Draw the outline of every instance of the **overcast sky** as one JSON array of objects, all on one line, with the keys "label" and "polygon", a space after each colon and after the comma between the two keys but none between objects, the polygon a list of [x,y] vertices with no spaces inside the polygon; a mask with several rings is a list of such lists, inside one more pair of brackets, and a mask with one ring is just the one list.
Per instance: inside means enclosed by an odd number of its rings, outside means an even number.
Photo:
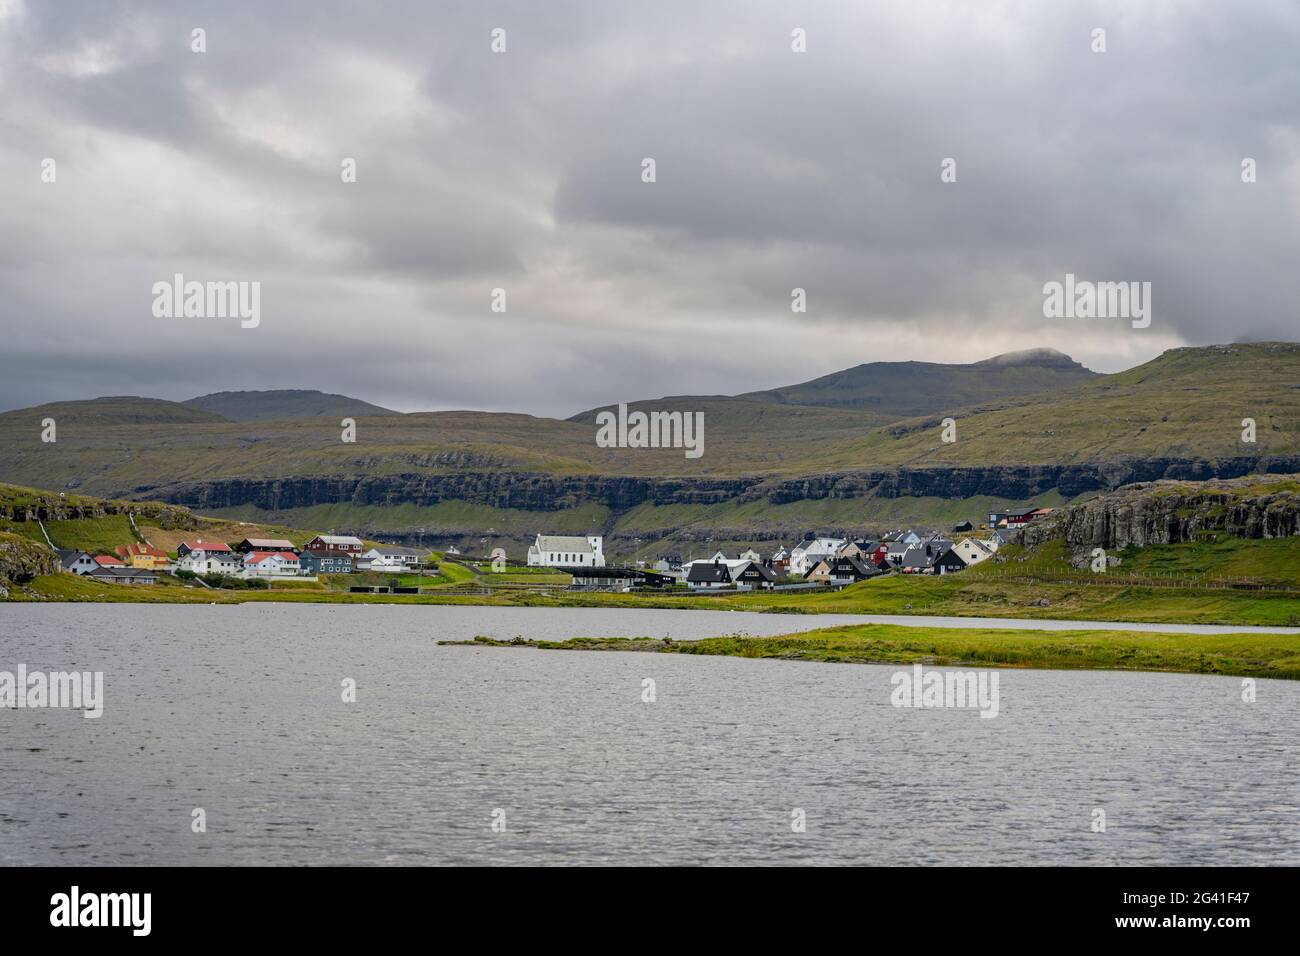
[{"label": "overcast sky", "polygon": [[[137,3],[0,1],[0,408],[118,393],[181,399],[224,389],[299,387],[343,392],[403,410],[474,408],[563,415],[615,401],[687,393],[732,393],[787,384],[874,360],[973,361],[1004,351],[1050,345],[1103,372],[1132,366],[1176,345],[1297,337],[1300,284],[1300,5],[1293,2],[878,2],[429,3],[289,2]],[[1144,330],[1122,320],[1045,319],[1042,287],[1068,271],[1086,279],[1151,281],[1154,319]],[[261,320],[154,318],[152,285],[180,271],[188,280],[261,282]],[[808,313],[791,313],[791,288],[807,289]],[[491,290],[506,289],[508,312],[490,312]],[[1258,182],[1242,183],[1242,158],[1257,160]],[[343,158],[356,158],[357,182],[340,181]],[[957,182],[939,181],[944,158],[957,160]],[[791,51],[793,29],[806,30],[807,53]],[[644,157],[656,160],[656,183],[641,182]],[[193,28],[206,30],[206,53],[191,51]],[[492,53],[492,29],[505,29],[506,52]],[[1092,52],[1094,28],[1106,29],[1106,53]],[[43,159],[55,159],[56,182],[42,182]]]}]

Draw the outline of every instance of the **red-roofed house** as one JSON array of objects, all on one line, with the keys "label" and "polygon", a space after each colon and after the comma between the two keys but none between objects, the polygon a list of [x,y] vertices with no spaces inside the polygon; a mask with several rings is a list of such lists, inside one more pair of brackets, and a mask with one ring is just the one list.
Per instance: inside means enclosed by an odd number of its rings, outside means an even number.
[{"label": "red-roofed house", "polygon": [[95,562],[102,567],[126,567],[125,562],[118,557],[106,555],[94,555]]},{"label": "red-roofed house", "polygon": [[290,551],[276,551],[272,552],[254,551],[244,555],[243,565],[246,576],[270,576],[297,575],[300,570],[299,556]]}]

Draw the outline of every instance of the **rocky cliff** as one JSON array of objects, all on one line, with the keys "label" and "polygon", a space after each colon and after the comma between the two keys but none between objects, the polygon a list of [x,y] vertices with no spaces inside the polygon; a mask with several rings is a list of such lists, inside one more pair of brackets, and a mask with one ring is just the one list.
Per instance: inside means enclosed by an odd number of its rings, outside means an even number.
[{"label": "rocky cliff", "polygon": [[1300,535],[1300,474],[1274,477],[1254,477],[1193,483],[1167,480],[1132,484],[1088,501],[1059,509],[1051,515],[1032,523],[1017,534],[1017,542],[1032,546],[1062,537],[1071,548],[1100,547],[1115,551],[1131,545],[1170,544],[1194,540],[1208,531],[1244,538],[1278,538]]},{"label": "rocky cliff", "polygon": [[58,556],[54,551],[22,536],[0,531],[0,598],[8,597],[10,588],[16,584],[26,583],[39,575],[56,573],[59,569]]},{"label": "rocky cliff", "polygon": [[130,495],[155,497],[201,511],[247,505],[274,511],[324,504],[381,505],[414,504],[424,506],[453,500],[496,507],[537,511],[558,511],[595,501],[619,513],[643,504],[715,504],[734,499],[740,503],[765,499],[774,504],[816,499],[927,496],[957,500],[982,495],[1022,501],[1056,489],[1067,499],[1086,492],[1114,489],[1128,483],[1168,479],[1191,481],[1300,471],[1300,457],[1242,458],[1212,460],[1161,458],[1066,466],[1041,465],[961,468],[933,467],[862,470],[812,475],[789,479],[754,476],[731,478],[645,477],[601,475],[561,475],[515,471],[465,471],[442,474],[406,474],[269,478],[230,478],[131,488]]},{"label": "rocky cliff", "polygon": [[190,529],[199,527],[194,515],[182,507],[160,502],[120,501],[33,491],[12,486],[0,486],[0,519],[18,522],[82,520],[114,515],[132,513],[138,518],[147,518],[164,528]]}]

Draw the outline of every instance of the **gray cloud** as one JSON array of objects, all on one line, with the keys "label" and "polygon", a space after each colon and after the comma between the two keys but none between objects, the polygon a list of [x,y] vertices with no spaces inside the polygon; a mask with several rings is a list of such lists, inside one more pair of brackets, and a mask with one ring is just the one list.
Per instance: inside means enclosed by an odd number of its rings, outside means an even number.
[{"label": "gray cloud", "polygon": [[[1300,209],[1299,11],[1282,0],[1231,10],[1208,1],[1174,5],[1009,3],[992,10],[958,2],[777,4],[415,3],[39,4],[0,0],[0,202],[7,241],[0,245],[0,407],[123,392],[179,398],[226,388],[320,387],[407,409],[475,407],[561,415],[624,398],[741,391],[793,382],[860,362],[887,359],[967,361],[1031,345],[1052,345],[1103,371],[1127,367],[1174,345],[1295,336]],[[1041,285],[1070,271],[1086,279],[1152,281],[1156,316],[1150,329],[1043,319]],[[261,280],[264,321],[253,331],[219,320],[156,320],[149,312],[151,284],[181,271],[189,278]],[[510,295],[507,315],[489,313],[489,293],[499,285]],[[807,288],[811,312],[790,314],[791,287]],[[489,53],[489,30],[507,29],[508,53]],[[1242,157],[1259,161],[1259,183],[1240,183]],[[339,182],[341,158],[357,158],[358,183]],[[38,180],[44,156],[59,161],[56,185]],[[790,53],[792,27],[808,30],[808,53]],[[1107,28],[1108,53],[1089,52],[1092,28]],[[189,52],[190,29],[207,30],[208,53]],[[955,157],[959,181],[940,184],[939,162]],[[656,158],[658,182],[639,181],[644,156]]]}]

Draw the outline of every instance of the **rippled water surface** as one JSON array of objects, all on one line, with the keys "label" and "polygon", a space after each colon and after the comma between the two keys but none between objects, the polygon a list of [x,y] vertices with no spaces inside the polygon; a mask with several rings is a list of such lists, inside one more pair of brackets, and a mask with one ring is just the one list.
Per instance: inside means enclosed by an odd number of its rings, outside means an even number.
[{"label": "rippled water surface", "polygon": [[[901,710],[890,705],[892,668],[666,655],[438,647],[437,639],[474,637],[665,636],[686,639],[725,633],[783,633],[852,619],[705,611],[292,605],[0,605],[0,670],[100,670],[105,673],[106,713],[96,721],[71,711],[0,709],[0,864],[881,863],[1300,864],[1300,775],[1295,748],[1300,682],[1258,681],[1256,703],[1242,703],[1240,679],[1181,675],[1003,670],[999,672],[1000,716],[982,720],[974,710]],[[205,809],[207,833],[191,832],[191,812]],[[345,677],[357,681],[357,703],[340,699]],[[792,809],[806,811],[806,833],[791,832]],[[642,702],[642,679],[654,678],[657,700]],[[1106,812],[1106,833],[1091,832],[1095,807]],[[497,808],[505,811],[506,832],[490,829]]]}]

